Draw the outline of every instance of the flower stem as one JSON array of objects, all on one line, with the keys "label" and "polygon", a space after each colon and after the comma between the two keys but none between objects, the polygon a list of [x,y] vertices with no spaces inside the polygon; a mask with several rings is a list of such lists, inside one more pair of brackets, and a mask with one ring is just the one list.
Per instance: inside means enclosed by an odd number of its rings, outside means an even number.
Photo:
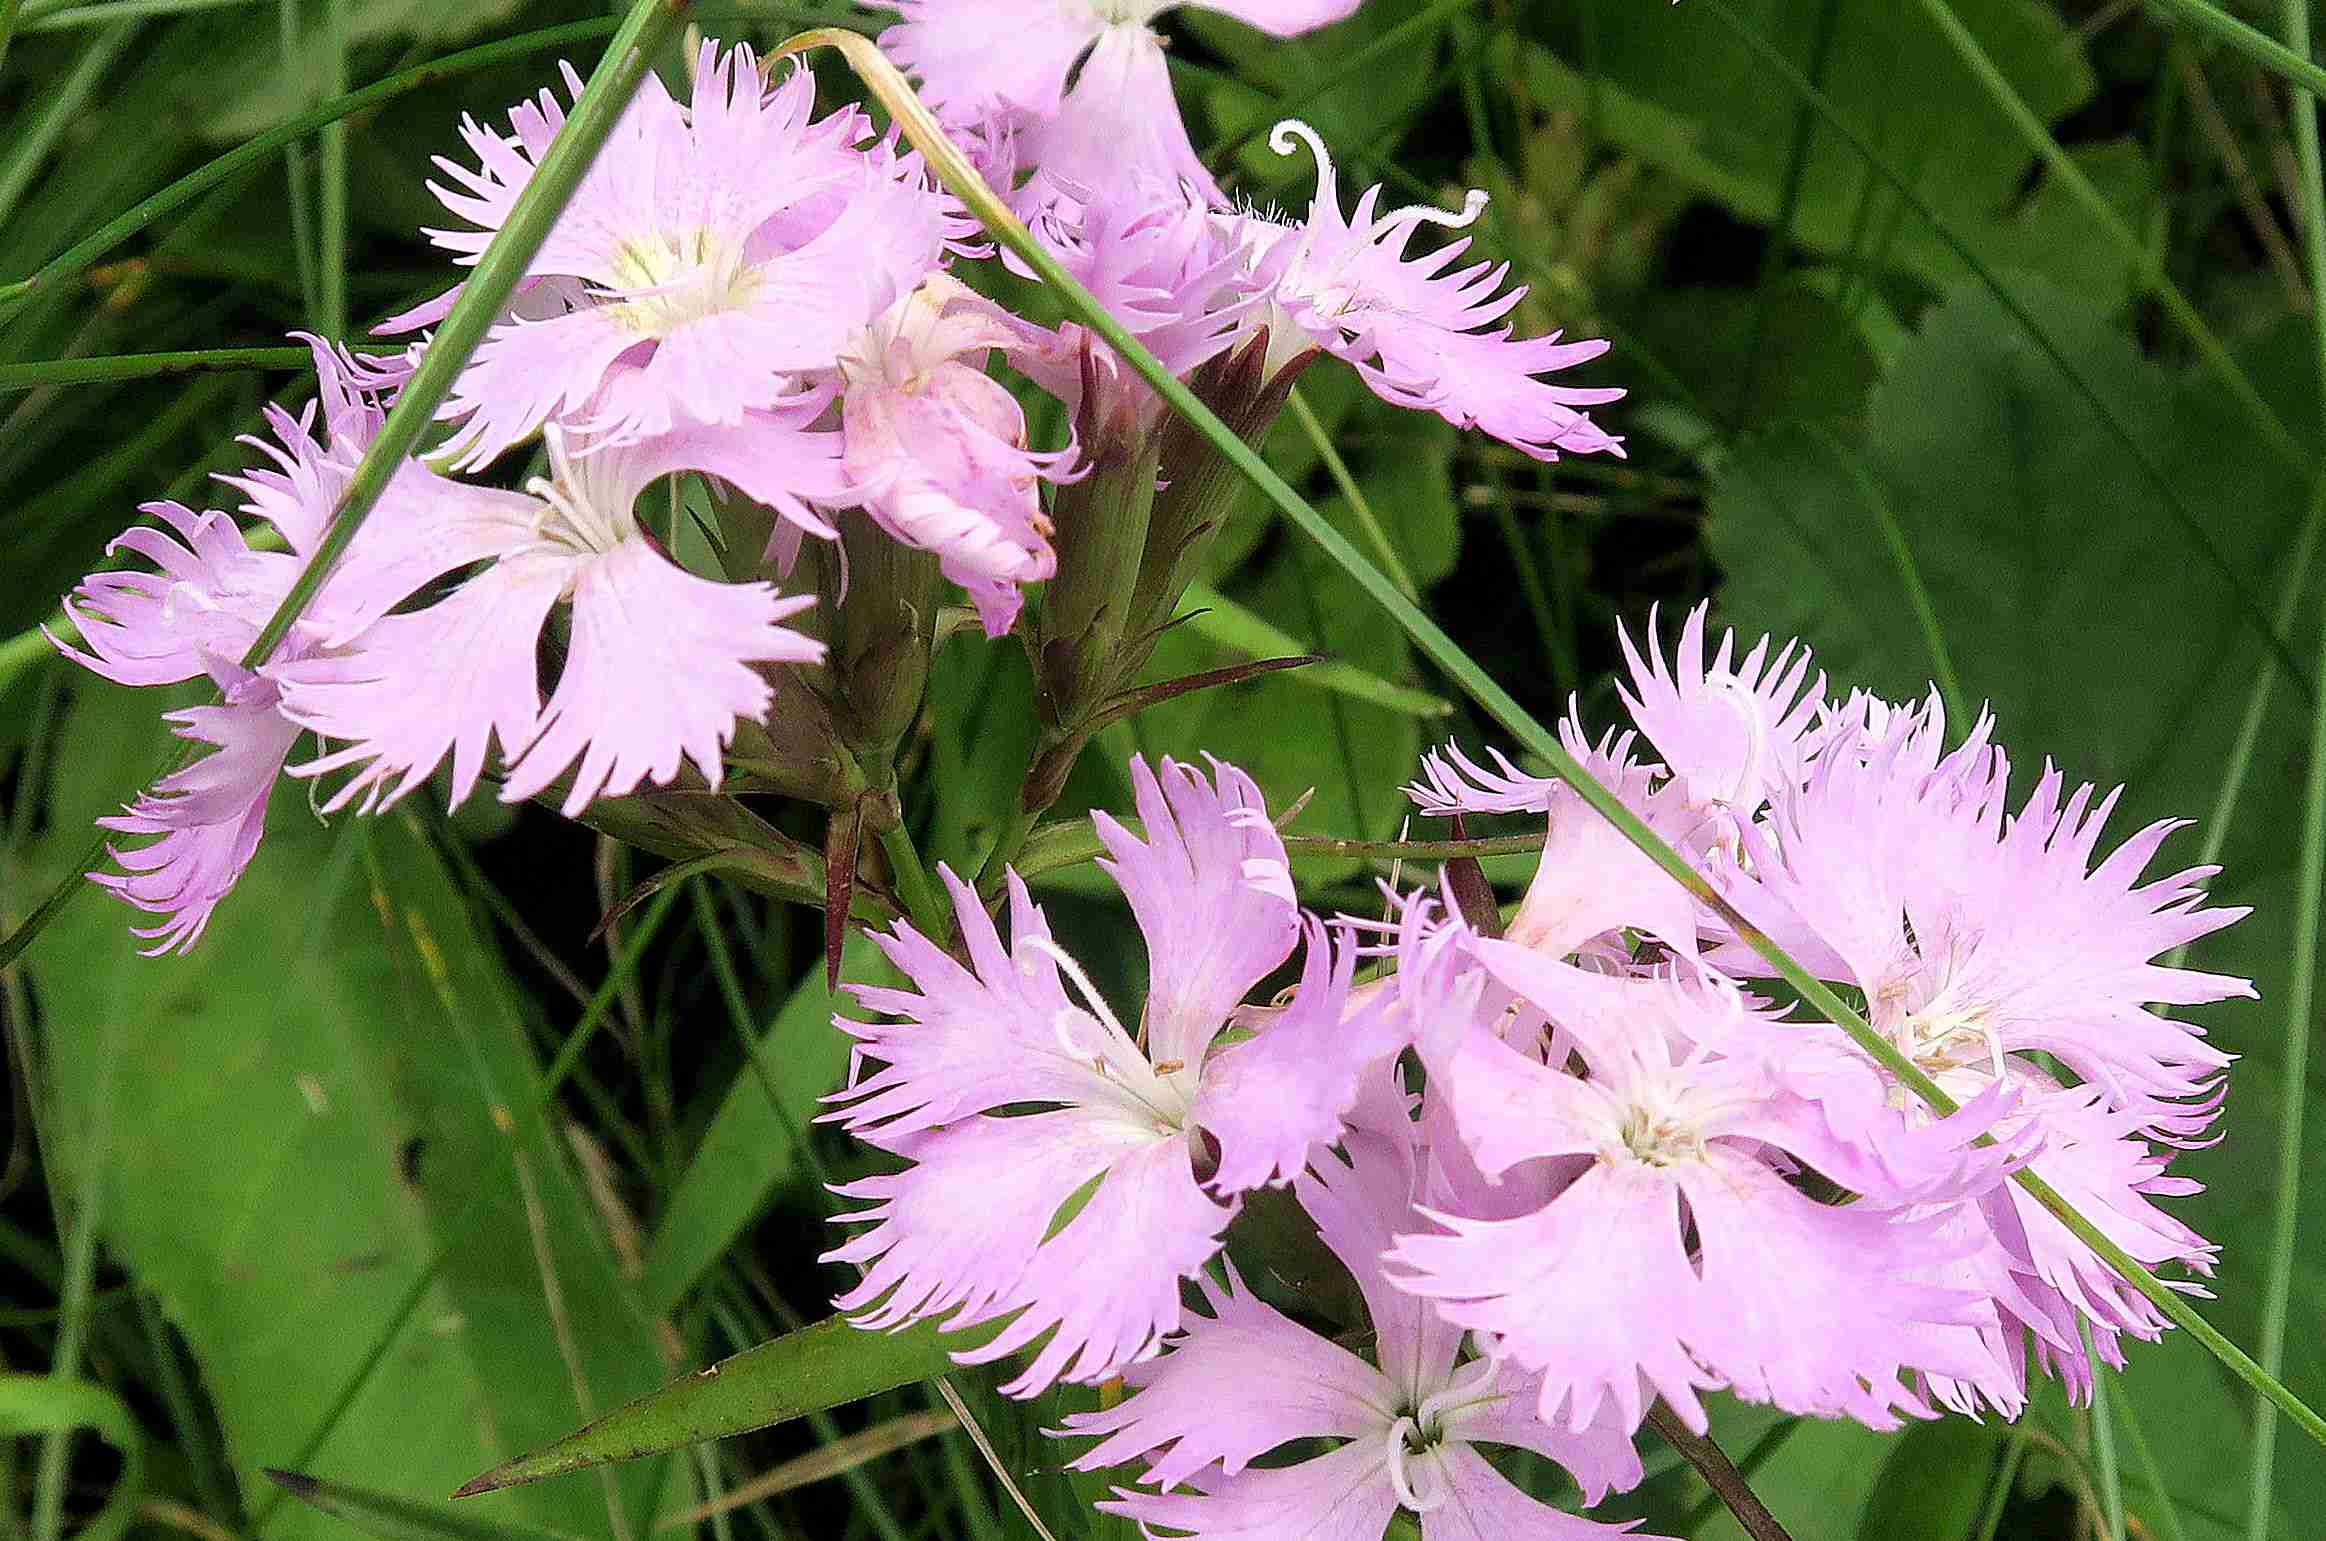
[{"label": "flower stem", "polygon": [[1752,1541],[1793,1541],[1788,1531],[1757,1497],[1743,1473],[1710,1437],[1694,1433],[1661,1401],[1650,1407],[1647,1419],[1661,1436],[1690,1464],[1725,1505]]},{"label": "flower stem", "polygon": [[191,373],[305,369],[311,358],[306,348],[251,347],[39,360],[0,365],[0,395],[49,386],[107,383]]},{"label": "flower stem", "polygon": [[939,904],[927,870],[910,834],[900,818],[886,823],[879,831],[880,843],[889,860],[896,893],[916,927],[931,940],[943,946],[951,934],[946,910]]},{"label": "flower stem", "polygon": [[2168,12],[2252,59],[2313,95],[2326,98],[2326,72],[2305,52],[2298,52],[2204,0],[2149,0],[2150,10]]}]

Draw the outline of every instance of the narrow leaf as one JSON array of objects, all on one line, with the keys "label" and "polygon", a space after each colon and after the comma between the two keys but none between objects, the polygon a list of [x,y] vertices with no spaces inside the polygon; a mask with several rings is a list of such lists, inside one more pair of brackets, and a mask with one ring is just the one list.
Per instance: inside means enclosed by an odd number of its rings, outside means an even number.
[{"label": "narrow leaf", "polygon": [[629,1460],[766,1427],[938,1376],[954,1368],[947,1345],[966,1349],[989,1339],[998,1328],[945,1334],[926,1321],[892,1333],[869,1332],[836,1315],[780,1337],[681,1378],[558,1441],[488,1471],[462,1485],[453,1496],[468,1497],[608,1463]]},{"label": "narrow leaf", "polygon": [[562,1532],[482,1519],[455,1511],[436,1503],[393,1496],[324,1480],[298,1472],[266,1468],[266,1477],[297,1499],[381,1541],[572,1541]]},{"label": "narrow leaf", "polygon": [[121,1454],[123,1466],[101,1510],[77,1533],[81,1541],[116,1541],[127,1532],[144,1491],[145,1439],[122,1401],[106,1386],[82,1379],[26,1374],[0,1374],[0,1437],[17,1438],[33,1435],[63,1436],[80,1429],[92,1430]]},{"label": "narrow leaf", "polygon": [[1326,662],[1321,655],[1310,654],[1266,659],[1199,672],[1124,691],[1105,703],[1093,722],[1094,728],[1103,728],[1154,705],[1204,689],[1244,682],[1264,675]]}]

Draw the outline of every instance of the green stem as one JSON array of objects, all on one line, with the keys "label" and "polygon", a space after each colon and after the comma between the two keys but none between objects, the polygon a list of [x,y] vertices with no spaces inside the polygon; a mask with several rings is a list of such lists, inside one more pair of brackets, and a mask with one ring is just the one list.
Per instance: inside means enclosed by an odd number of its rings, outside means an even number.
[{"label": "green stem", "polygon": [[[326,338],[343,338],[347,329],[347,262],[349,163],[348,123],[342,118],[323,125],[319,138],[319,201],[317,238],[318,328]],[[324,90],[331,98],[347,94],[347,0],[325,0]]]},{"label": "green stem", "polygon": [[[322,542],[240,662],[245,671],[261,668],[317,593],[370,514],[391,478],[402,469],[461,370],[506,308],[507,301],[645,74],[655,52],[677,32],[689,9],[688,0],[635,0],[567,121],[464,285],[462,292],[351,478]],[[103,863],[107,844],[101,837],[26,922],[0,943],[0,968],[17,958],[84,884],[80,874]]]},{"label": "green stem", "polygon": [[1918,0],[1924,12],[1945,37],[1957,55],[2061,186],[2065,187],[2119,250],[2189,339],[2205,363],[2261,431],[2271,450],[2287,465],[2302,473],[2311,469],[2311,457],[2260,394],[2218,337],[2167,273],[2149,245],[2129,227],[2076,161],[2066,152],[1953,10],[1951,0]]},{"label": "green stem", "polygon": [[1335,485],[1349,505],[1389,575],[1409,598],[1419,598],[1419,591],[1362,490],[1319,420],[1296,385],[1289,393],[1288,405],[1318,454]]},{"label": "green stem", "polygon": [[1916,189],[1912,180],[1890,165],[1822,92],[1725,0],[1698,0],[1697,9],[1715,17],[1799,96],[1893,189],[1902,204],[1925,222],[1935,237],[1969,268],[2005,312],[2085,402],[2155,492],[2171,516],[2236,597],[2241,618],[2261,636],[2271,657],[2310,703],[2317,699],[2315,684],[2244,578],[2181,496],[2171,478],[2109,400],[2069,358],[2027,308]]},{"label": "green stem", "polygon": [[[778,55],[824,46],[837,47],[936,172],[994,236],[1057,293],[1069,314],[1109,344],[1164,402],[1190,422],[1294,524],[1329,555],[1465,693],[1636,847],[1758,952],[1807,1005],[1842,1030],[1889,1074],[1943,1117],[1959,1110],[1953,1098],[1829,987],[1745,918],[1703,875],[1575,760],[1558,740],[1192,393],[1031,236],[946,136],[894,66],[860,35],[821,29],[786,41]],[[2124,1279],[2323,1445],[2326,1422],[2032,1170],[2021,1169],[2012,1179]],[[1717,15],[1728,15],[1718,0],[1699,0]]]},{"label": "green stem", "polygon": [[2164,1541],[2188,1541],[2169,1487],[2158,1466],[2131,1398],[2119,1397],[2111,1403],[2111,1409],[2139,1468],[2143,1482],[2155,1500],[2155,1511]]},{"label": "green stem", "polygon": [[308,349],[292,347],[248,347],[28,361],[14,364],[0,364],[0,395],[49,386],[107,383],[183,374],[264,370],[302,370],[312,362]]},{"label": "green stem", "polygon": [[926,868],[908,829],[899,818],[888,823],[879,830],[878,838],[889,860],[898,897],[916,926],[925,936],[941,942],[951,936],[946,909],[940,904]]},{"label": "green stem", "polygon": [[2009,1439],[2001,1464],[1975,1534],[1977,1541],[1997,1541],[2002,1520],[2014,1490],[2019,1468],[2023,1461],[2029,1441],[2022,1435],[2014,1432]]},{"label": "green stem", "polygon": [[[2326,699],[2313,712],[2295,898],[2296,908],[2280,1072],[2279,1138],[2271,1248],[2267,1258],[2259,1347],[2260,1366],[2271,1375],[2282,1375],[2303,1178],[2303,1121],[2308,1098],[2307,1066],[2317,968],[2322,884],[2326,884]],[[2321,388],[2326,389],[2326,228],[2326,175],[2322,173],[2317,103],[2296,100],[2292,116],[2296,154],[2302,180],[2302,229]],[[2246,1516],[2248,1541],[2268,1541],[2272,1509],[2277,1422],[2267,1398],[2258,1400]],[[2308,0],[2281,0],[2281,18],[2290,48],[2305,59],[2312,55]],[[2313,500],[2326,499],[2326,473],[2322,473]],[[2326,623],[2321,624],[2320,656],[2326,669]]]},{"label": "green stem", "polygon": [[2147,0],[2150,11],[2168,13],[2223,42],[2316,96],[2326,97],[2326,72],[2304,52],[2297,52],[2204,0]]},{"label": "green stem", "polygon": [[2089,1418],[2098,1490],[2101,1504],[2104,1541],[2125,1541],[2125,1513],[2116,1443],[2115,1423],[2111,1401],[2112,1390],[2108,1377],[2112,1372],[2093,1351],[2089,1322],[2080,1325],[2086,1359],[2094,1381]]}]

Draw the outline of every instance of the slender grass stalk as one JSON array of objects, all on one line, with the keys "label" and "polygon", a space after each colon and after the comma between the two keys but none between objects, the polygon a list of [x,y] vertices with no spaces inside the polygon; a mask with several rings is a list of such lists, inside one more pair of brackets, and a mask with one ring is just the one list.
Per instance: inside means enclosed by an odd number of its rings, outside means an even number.
[{"label": "slender grass stalk", "polygon": [[1310,440],[1335,485],[1352,510],[1366,536],[1375,549],[1385,570],[1409,598],[1419,598],[1419,591],[1368,500],[1318,418],[1296,385],[1289,393],[1288,404],[1294,416]]},{"label": "slender grass stalk", "polygon": [[[1255,453],[1073,278],[1009,211],[945,134],[895,67],[862,35],[825,28],[800,34],[775,49],[778,56],[825,47],[838,49],[933,169],[997,240],[1053,289],[1070,315],[1111,346],[1165,403],[1195,426],[1304,533],[1329,555],[1465,693],[1657,866],[1737,932],[1810,1007],[1850,1036],[1859,1048],[1942,1117],[1960,1110],[1953,1098],[1831,989],[1746,918],[1674,849],[1576,761],[1558,740]],[[2012,1179],[2139,1292],[2323,1445],[2326,1422],[2032,1170],[2020,1170]],[[1718,0],[1699,0],[1717,15],[1730,15]]]},{"label": "slender grass stalk", "polygon": [[[347,261],[349,170],[348,124],[344,116],[324,125],[319,134],[317,260],[318,300],[316,318],[322,336],[343,338],[347,329]],[[323,89],[327,98],[347,94],[347,0],[325,0]]]},{"label": "slender grass stalk", "polygon": [[[1890,501],[1878,480],[1838,437],[1820,425],[1810,424],[1808,428],[1852,481],[1874,515],[1922,634],[1935,680],[1950,719],[1959,724],[1968,724],[1972,719],[1944,634],[1917,562]],[[2264,671],[2264,678],[2274,677],[2274,671]]]},{"label": "slender grass stalk", "polygon": [[2255,424],[2273,453],[2291,468],[2306,473],[2313,459],[2259,392],[2220,339],[2165,270],[2156,252],[2132,230],[2073,158],[2064,149],[1954,11],[1952,0],[1918,0],[1920,7],[1947,40],[1957,56],[2054,177],[2069,192],[2116,247],[2196,349],[2206,365]]},{"label": "slender grass stalk", "polygon": [[2131,1450],[2144,1484],[2155,1499],[2156,1507],[2152,1512],[2157,1521],[2156,1529],[2161,1541],[2189,1541],[2168,1484],[2159,1468],[2140,1421],[2132,1397],[2120,1396],[2112,1401],[2111,1408]]},{"label": "slender grass stalk", "polygon": [[2029,1441],[2024,1435],[2014,1431],[2007,1444],[2003,1458],[1975,1533],[1976,1541],[1997,1541],[2002,1520],[2014,1490],[2019,1469],[2023,1461]]},{"label": "slender grass stalk", "polygon": [[[2326,884],[2326,699],[2313,712],[2296,883],[2295,929],[2286,992],[2286,1013],[2281,1063],[2275,1203],[2258,1347],[2261,1366],[2272,1375],[2282,1374],[2303,1177],[2303,1122],[2308,1099],[2307,1072],[2317,968],[2322,884]],[[2326,391],[2326,176],[2322,176],[2317,107],[2314,102],[2294,102],[2293,131],[2302,184],[2303,254],[2314,299],[2312,313],[2322,391]],[[2246,1527],[2248,1541],[2268,1541],[2272,1508],[2277,1420],[2267,1398],[2257,1401]],[[2312,53],[2308,0],[2280,0],[2281,20],[2290,48],[2306,60]],[[2326,667],[2326,622],[2321,623],[2320,657]],[[2314,502],[2326,499],[2326,473],[2322,473]]]},{"label": "slender grass stalk", "polygon": [[[312,600],[366,521],[391,478],[402,469],[459,374],[490,329],[649,68],[652,55],[676,33],[690,8],[688,0],[635,0],[566,122],[468,279],[461,294],[352,476],[324,538],[240,662],[246,671],[261,668]],[[85,884],[79,874],[102,863],[106,844],[101,838],[26,922],[0,943],[0,968],[13,961]]]},{"label": "slender grass stalk", "polygon": [[79,118],[137,28],[123,25],[95,39],[82,52],[52,93],[41,103],[38,113],[14,131],[14,139],[0,161],[0,226],[4,226],[66,129]]},{"label": "slender grass stalk", "polygon": [[25,22],[20,30],[26,34],[53,33],[117,22],[158,18],[254,5],[260,0],[97,0],[93,3],[39,10],[27,6]]},{"label": "slender grass stalk", "polygon": [[304,370],[312,360],[307,349],[290,347],[250,347],[42,360],[0,365],[0,395],[50,386],[108,383],[182,374],[268,370]]},{"label": "slender grass stalk", "polygon": [[[322,326],[319,272],[310,153],[303,139],[284,144],[283,153],[290,241],[298,273],[303,315],[308,325],[327,335],[337,335]],[[281,67],[287,80],[301,79],[300,0],[276,0],[277,26]]]},{"label": "slender grass stalk", "polygon": [[2125,1512],[2117,1451],[2110,1370],[2093,1350],[2089,1322],[2079,1324],[2086,1359],[2093,1375],[2093,1393],[2089,1414],[2103,1541],[2126,1541]]},{"label": "slender grass stalk", "polygon": [[1697,9],[1714,17],[1752,51],[1765,67],[1811,106],[1894,191],[1903,205],[1924,220],[1935,236],[1966,266],[2096,415],[2127,458],[2149,483],[2183,532],[2228,586],[2244,620],[2263,640],[2272,659],[2300,689],[2306,702],[2316,701],[2315,683],[2242,574],[2232,565],[2147,447],[2108,400],[2073,363],[2015,294],[1919,193],[1910,178],[1895,169],[1798,68],[1740,16],[1728,0],[1700,0]]},{"label": "slender grass stalk", "polygon": [[2314,96],[2326,97],[2326,72],[2306,52],[2298,52],[2204,0],[2147,0],[2150,12],[2167,14],[2204,32],[2289,80]]}]

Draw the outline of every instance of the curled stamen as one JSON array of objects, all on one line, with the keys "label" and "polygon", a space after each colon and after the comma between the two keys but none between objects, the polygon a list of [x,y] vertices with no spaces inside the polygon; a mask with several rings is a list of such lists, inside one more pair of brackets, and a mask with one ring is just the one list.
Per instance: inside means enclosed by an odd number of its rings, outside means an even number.
[{"label": "curled stamen", "polygon": [[1296,143],[1306,145],[1317,163],[1321,177],[1330,177],[1333,170],[1331,157],[1321,138],[1311,126],[1300,120],[1290,118],[1279,121],[1271,130],[1269,141],[1272,152],[1279,155],[1291,155]]},{"label": "curled stamen", "polygon": [[1425,1487],[1417,1487],[1413,1481],[1414,1470],[1409,1464],[1411,1456],[1422,1452],[1414,1447],[1421,1437],[1420,1427],[1412,1416],[1403,1416],[1391,1426],[1386,1435],[1388,1473],[1392,1487],[1400,1503],[1414,1513],[1428,1513],[1442,1506],[1451,1494],[1442,1477]]},{"label": "curled stamen", "polygon": [[1073,983],[1084,1000],[1089,1012],[1122,1041],[1127,1043],[1132,1041],[1130,1037],[1078,962],[1046,936],[1030,935],[1023,938],[1023,945],[1049,958]]},{"label": "curled stamen", "polygon": [[1718,670],[1707,673],[1703,682],[1705,690],[1742,719],[1747,735],[1746,755],[1723,802],[1742,807],[1750,796],[1754,803],[1759,802],[1758,789],[1766,783],[1770,746],[1769,726],[1760,697],[1733,674]]}]

